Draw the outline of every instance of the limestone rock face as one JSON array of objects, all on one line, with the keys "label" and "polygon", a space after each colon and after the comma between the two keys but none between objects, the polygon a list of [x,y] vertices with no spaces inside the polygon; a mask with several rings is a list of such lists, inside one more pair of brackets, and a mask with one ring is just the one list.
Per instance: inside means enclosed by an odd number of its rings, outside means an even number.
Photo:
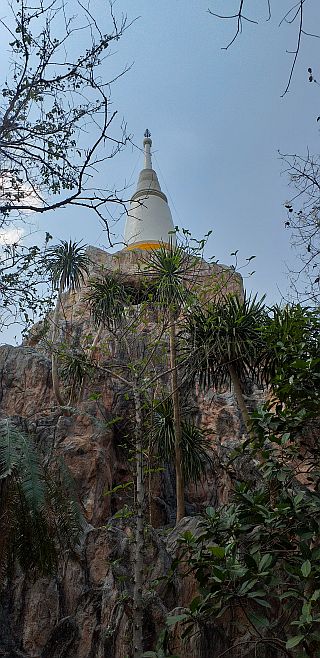
[{"label": "limestone rock face", "polygon": [[0,346],[0,380],[1,386],[0,390],[1,412],[3,415],[12,416],[17,415],[27,418],[37,417],[42,412],[46,413],[47,409],[53,404],[51,376],[51,365],[50,361],[46,356],[35,353],[33,349],[24,347],[13,347],[9,345]]},{"label": "limestone rock face", "polygon": [[[53,396],[51,377],[50,345],[43,337],[41,327],[35,326],[22,347],[0,346],[0,417],[11,418],[33,434],[43,453],[61,455],[70,470],[88,522],[81,544],[73,554],[62,555],[57,575],[53,578],[27,578],[18,572],[7,584],[7,589],[2,598],[0,613],[0,655],[13,658],[126,658],[131,655],[130,637],[132,616],[134,524],[132,519],[114,520],[113,515],[133,498],[130,487],[117,494],[105,495],[111,489],[133,478],[123,444],[125,432],[122,424],[113,421],[117,418],[129,419],[132,413],[131,404],[120,382],[100,379],[91,391],[89,384],[84,400],[65,410],[58,407]],[[185,518],[178,527],[172,530],[175,511],[173,474],[168,468],[162,476],[156,474],[151,480],[150,502],[153,528],[148,526],[144,564],[144,626],[145,650],[152,650],[167,613],[187,604],[196,591],[193,580],[176,581],[170,586],[161,579],[153,588],[152,583],[167,573],[177,549],[177,536],[179,532],[196,526],[196,517]],[[223,466],[229,453],[240,439],[243,431],[232,394],[210,394],[204,397],[195,392],[201,423],[208,431],[214,452],[215,467],[198,487],[190,486],[187,492],[187,513],[194,516],[206,505],[216,505],[227,500],[235,473],[227,473]],[[59,327],[61,338],[66,339],[72,334],[80,337],[94,331],[88,311],[85,290],[65,295]],[[176,653],[184,658],[216,657],[228,647],[225,631],[213,628],[210,638],[201,636],[186,647],[179,634],[174,640]],[[125,252],[112,256],[98,249],[90,248],[93,274],[102,268],[124,271],[129,277],[137,271],[138,259],[136,252]],[[208,281],[227,270],[202,263],[202,276]],[[238,469],[245,476],[255,477],[250,464],[241,464]],[[230,286],[240,287],[239,279],[230,277]]]}]

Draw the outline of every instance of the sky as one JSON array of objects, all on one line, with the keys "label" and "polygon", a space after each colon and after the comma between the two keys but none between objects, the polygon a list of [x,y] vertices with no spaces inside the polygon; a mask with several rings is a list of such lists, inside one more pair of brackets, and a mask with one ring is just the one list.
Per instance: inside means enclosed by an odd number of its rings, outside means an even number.
[{"label": "sky", "polygon": [[[132,68],[112,86],[112,108],[118,111],[118,125],[123,118],[135,146],[129,145],[116,157],[102,164],[99,175],[106,185],[119,190],[128,184],[127,199],[133,191],[144,160],[140,149],[146,127],[151,131],[153,143],[153,165],[157,172],[162,189],[166,193],[175,224],[189,229],[194,237],[201,238],[209,230],[213,230],[206,251],[208,258],[214,256],[223,264],[233,263],[231,252],[238,250],[239,265],[245,264],[248,257],[255,255],[255,260],[242,271],[247,288],[260,296],[266,293],[270,305],[288,294],[287,268],[295,264],[296,255],[290,244],[290,233],[283,227],[286,217],[284,202],[291,197],[288,182],[278,152],[304,154],[308,148],[311,153],[319,153],[319,124],[315,121],[320,112],[320,86],[308,82],[307,70],[310,65],[316,74],[319,61],[320,39],[304,37],[289,93],[283,97],[292,61],[292,54],[296,41],[296,26],[287,24],[279,25],[282,15],[293,4],[287,0],[274,2],[272,18],[267,22],[266,1],[248,0],[247,15],[260,21],[258,25],[246,22],[243,31],[228,50],[222,49],[234,35],[235,23],[208,15],[208,6],[217,13],[232,12],[239,3],[235,0],[117,0],[114,12],[127,14],[129,20],[137,19],[112,48],[112,55],[104,63],[106,80],[128,65]],[[39,231],[50,231],[55,242],[69,237],[109,249],[102,227],[93,215],[73,209],[59,211],[34,222]],[[305,30],[313,33],[320,24],[320,3],[316,0],[307,0],[305,12]],[[124,225],[124,217],[115,227],[116,239],[121,241]],[[5,59],[2,55],[0,73],[4,73]],[[245,274],[254,269],[256,273],[248,279]],[[96,8],[103,4],[101,0],[93,0]]]}]

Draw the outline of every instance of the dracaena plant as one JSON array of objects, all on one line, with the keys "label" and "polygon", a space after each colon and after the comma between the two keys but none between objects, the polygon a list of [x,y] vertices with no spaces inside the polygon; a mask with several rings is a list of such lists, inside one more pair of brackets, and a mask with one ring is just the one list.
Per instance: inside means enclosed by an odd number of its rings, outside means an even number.
[{"label": "dracaena plant", "polygon": [[51,275],[53,289],[57,292],[57,299],[52,321],[53,326],[51,339],[52,341],[52,379],[54,394],[59,405],[63,405],[64,401],[60,389],[56,351],[56,343],[59,326],[59,316],[62,304],[62,295],[65,290],[73,291],[79,289],[85,280],[85,276],[89,274],[90,259],[86,253],[85,246],[80,243],[71,240],[67,241],[63,240],[59,244],[51,246],[47,251],[44,258],[45,264]]},{"label": "dracaena plant", "polygon": [[[182,433],[181,449],[182,453],[182,462],[183,474],[185,483],[194,482],[198,482],[204,475],[207,469],[213,466],[213,462],[211,454],[209,441],[204,431],[194,423],[189,413],[182,408],[182,421],[181,425]],[[153,418],[153,440],[158,457],[165,463],[174,461],[174,451],[175,443],[172,399],[168,398],[162,401],[155,400]]]},{"label": "dracaena plant", "polygon": [[264,382],[263,363],[262,358],[265,351],[265,344],[261,329],[268,316],[262,300],[245,296],[229,295],[215,304],[210,303],[206,306],[194,305],[186,317],[183,328],[184,346],[184,353],[191,356],[186,364],[185,375],[193,381],[198,381],[203,389],[213,387],[218,389],[233,386],[239,408],[248,432],[250,431],[250,419],[244,396],[244,390],[248,379],[259,382]]},{"label": "dracaena plant", "polygon": [[175,244],[171,241],[169,245],[161,244],[158,249],[152,250],[148,257],[144,261],[144,266],[152,281],[152,295],[155,302],[168,320],[171,379],[171,394],[173,409],[173,416],[175,443],[175,468],[176,476],[177,522],[182,519],[185,513],[184,490],[184,483],[182,465],[182,431],[179,392],[177,352],[177,318],[185,306],[191,301],[192,295],[188,286],[188,280],[195,268],[195,260],[183,246]]}]

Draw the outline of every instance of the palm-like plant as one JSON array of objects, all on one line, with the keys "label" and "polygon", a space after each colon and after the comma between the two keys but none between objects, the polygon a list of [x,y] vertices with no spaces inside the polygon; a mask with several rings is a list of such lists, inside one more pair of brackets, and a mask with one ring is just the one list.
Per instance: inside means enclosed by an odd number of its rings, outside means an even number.
[{"label": "palm-like plant", "polygon": [[[135,537],[134,580],[133,595],[133,656],[139,658],[143,651],[143,606],[142,595],[143,573],[144,523],[143,513],[144,503],[143,437],[141,392],[137,374],[133,365],[129,372],[129,381],[117,372],[113,375],[131,388],[133,394],[135,413],[135,424],[134,428],[136,460],[136,509],[137,513]],[[95,279],[89,283],[90,290],[87,298],[94,323],[98,328],[98,332],[92,346],[92,356],[103,327],[114,333],[120,326],[125,315],[125,311],[128,306],[136,301],[135,292],[129,284],[125,282],[119,273],[108,272],[103,278]]]},{"label": "palm-like plant", "polygon": [[[213,463],[212,458],[209,453],[210,446],[207,438],[204,432],[198,426],[194,424],[190,418],[182,419],[181,426],[182,442],[181,440],[182,463],[184,482],[186,483],[199,481],[204,474],[207,467],[212,467]],[[153,440],[157,450],[157,454],[162,462],[166,463],[170,461],[174,461],[175,455],[175,435],[173,417],[173,408],[172,401],[170,398],[157,403],[156,401],[153,419]]]},{"label": "palm-like plant", "polygon": [[90,348],[92,358],[94,357],[103,328],[113,331],[121,322],[125,314],[125,310],[130,304],[134,293],[131,287],[125,282],[120,274],[115,272],[108,272],[104,276],[89,281],[89,292],[87,298],[92,318],[94,323],[97,328],[97,332]]},{"label": "palm-like plant", "polygon": [[12,426],[8,420],[1,420],[0,425],[0,552],[0,575],[4,573],[8,565],[16,559],[24,570],[35,569],[44,574],[51,573],[56,569],[59,555],[59,547],[71,548],[77,543],[82,525],[82,518],[72,490],[72,486],[65,467],[59,468],[55,467],[55,477],[44,470],[30,438]]},{"label": "palm-like plant", "polygon": [[145,261],[146,269],[152,278],[152,285],[153,297],[163,312],[168,314],[171,379],[171,393],[173,408],[173,413],[175,444],[176,497],[177,501],[177,523],[185,514],[183,471],[182,466],[182,432],[177,365],[176,324],[176,320],[182,309],[192,297],[186,283],[187,276],[194,270],[194,258],[180,245],[174,245],[171,241],[169,245],[161,244],[159,248],[150,252],[149,257]]},{"label": "palm-like plant", "polygon": [[51,274],[52,282],[53,287],[58,293],[53,319],[52,342],[53,349],[52,356],[52,380],[54,393],[58,404],[63,405],[64,403],[60,390],[58,372],[57,361],[55,351],[55,345],[58,328],[58,322],[62,299],[62,293],[66,290],[75,290],[80,288],[89,272],[90,259],[85,252],[85,246],[77,242],[63,240],[57,245],[50,247],[47,251],[45,258],[45,263]]},{"label": "palm-like plant", "polygon": [[131,300],[131,289],[123,280],[120,274],[112,272],[108,272],[102,277],[90,280],[89,283],[89,291],[87,298],[94,323],[97,327],[105,327],[111,331],[123,318],[125,307],[129,305]]},{"label": "palm-like plant", "polygon": [[91,375],[92,375],[92,365],[87,356],[81,349],[74,348],[63,351],[60,355],[61,367],[60,374],[63,381],[69,388],[69,404],[76,400],[77,398],[80,402],[85,379]]},{"label": "palm-like plant", "polygon": [[166,308],[170,311],[176,312],[185,305],[188,299],[191,299],[191,294],[186,284],[188,279],[195,270],[196,258],[180,245],[174,244],[170,240],[169,244],[162,244],[156,249],[150,251],[144,262],[146,268],[146,272],[151,276],[153,295],[155,300],[164,308]]},{"label": "palm-like plant", "polygon": [[263,356],[265,352],[265,344],[262,334],[261,329],[266,320],[266,313],[263,301],[234,295],[229,295],[226,299],[215,305],[211,304],[205,308],[198,306],[193,308],[186,318],[184,326],[185,349],[190,355],[187,371],[187,376],[194,380],[197,379],[203,388],[214,387],[219,388],[233,385],[235,396],[248,432],[250,431],[250,420],[243,393],[247,378],[259,382],[263,381]]}]

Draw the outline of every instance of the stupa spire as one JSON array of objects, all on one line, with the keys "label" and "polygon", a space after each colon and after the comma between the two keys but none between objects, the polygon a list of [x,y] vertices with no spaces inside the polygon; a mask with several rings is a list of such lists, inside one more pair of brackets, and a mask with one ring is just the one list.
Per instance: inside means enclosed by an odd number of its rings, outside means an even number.
[{"label": "stupa spire", "polygon": [[152,143],[150,130],[146,129],[144,136],[143,144],[144,148],[144,168],[147,169],[152,169],[151,149]]},{"label": "stupa spire", "polygon": [[168,243],[174,239],[174,227],[172,218],[166,195],[162,191],[158,179],[157,174],[152,167],[151,150],[152,143],[150,131],[147,129],[144,134],[143,146],[144,148],[144,168],[141,170],[135,192],[131,198],[124,234],[125,249],[151,249],[159,247],[160,243]]}]

